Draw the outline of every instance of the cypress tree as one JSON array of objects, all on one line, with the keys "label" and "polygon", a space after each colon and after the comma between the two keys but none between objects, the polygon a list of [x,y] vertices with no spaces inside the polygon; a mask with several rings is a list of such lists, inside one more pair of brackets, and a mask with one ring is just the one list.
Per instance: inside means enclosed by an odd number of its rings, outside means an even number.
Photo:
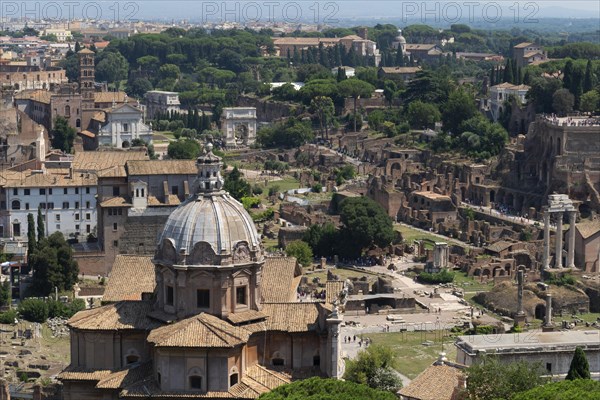
[{"label": "cypress tree", "polygon": [[584,352],[581,347],[577,347],[572,360],[570,366],[567,376],[566,375],[566,380],[584,379],[591,379],[589,364]]},{"label": "cypress tree", "polygon": [[571,60],[568,60],[565,65],[565,67],[563,73],[563,87],[569,89],[570,91],[573,85],[573,64]]},{"label": "cypress tree", "polygon": [[494,86],[495,84],[495,67],[491,67],[490,72],[490,86]]},{"label": "cypress tree", "polygon": [[583,91],[584,93],[588,92],[593,89],[593,85],[592,64],[591,60],[588,60],[586,67],[584,80],[583,85]]},{"label": "cypress tree", "polygon": [[517,59],[511,59],[512,78],[513,79],[509,82],[514,84],[517,83],[518,71],[516,60]]},{"label": "cypress tree", "polygon": [[401,46],[398,46],[398,49],[396,53],[396,59],[395,64],[396,66],[403,67],[405,63],[404,61],[404,57],[403,52]]},{"label": "cypress tree", "polygon": [[510,59],[508,59],[505,66],[504,73],[504,82],[512,83],[514,79],[512,65]]},{"label": "cypress tree", "polygon": [[27,234],[28,242],[28,249],[27,251],[28,255],[28,259],[34,251],[36,247],[36,232],[34,218],[33,214],[29,213],[28,214],[27,218],[28,228]]},{"label": "cypress tree", "polygon": [[45,236],[45,229],[44,218],[42,214],[41,208],[38,208],[37,221],[37,238],[38,244]]},{"label": "cypress tree", "polygon": [[337,82],[341,82],[341,81],[346,79],[347,77],[345,71],[345,69],[341,67],[338,67],[337,76]]}]

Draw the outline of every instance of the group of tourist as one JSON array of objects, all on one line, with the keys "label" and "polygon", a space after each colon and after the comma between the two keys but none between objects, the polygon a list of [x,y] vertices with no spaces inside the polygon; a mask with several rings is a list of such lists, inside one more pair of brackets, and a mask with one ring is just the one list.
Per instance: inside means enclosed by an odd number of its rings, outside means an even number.
[{"label": "group of tourist", "polygon": [[584,118],[576,118],[570,117],[564,118],[560,118],[555,114],[551,114],[549,115],[545,115],[545,119],[555,125],[580,126],[596,126],[600,125],[600,119],[592,117]]},{"label": "group of tourist", "polygon": [[[363,347],[363,343],[365,348],[369,346],[372,342],[370,338],[364,338],[364,339],[359,337],[358,343],[359,347]],[[356,335],[352,336],[344,336],[344,343],[348,344],[351,343],[356,343],[357,339]]]}]

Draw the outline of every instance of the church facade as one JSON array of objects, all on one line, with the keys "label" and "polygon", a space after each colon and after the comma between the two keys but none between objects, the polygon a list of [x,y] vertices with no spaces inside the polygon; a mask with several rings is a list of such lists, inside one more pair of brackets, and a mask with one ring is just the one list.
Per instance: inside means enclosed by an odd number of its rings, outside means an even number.
[{"label": "church facade", "polygon": [[[71,330],[71,364],[58,376],[64,386],[64,400],[101,400],[140,397],[158,399],[182,398],[251,399],[293,380],[316,375],[337,378],[344,374],[339,331],[342,318],[334,306],[321,302],[296,302],[296,293],[302,273],[295,259],[283,257],[271,258],[264,254],[259,236],[252,220],[241,204],[223,190],[222,163],[208,145],[208,152],[197,160],[198,174],[192,195],[171,214],[159,239],[155,256],[143,262],[117,262],[107,289],[112,303],[76,314],[68,323]],[[149,288],[147,276],[154,270],[154,283]]]}]

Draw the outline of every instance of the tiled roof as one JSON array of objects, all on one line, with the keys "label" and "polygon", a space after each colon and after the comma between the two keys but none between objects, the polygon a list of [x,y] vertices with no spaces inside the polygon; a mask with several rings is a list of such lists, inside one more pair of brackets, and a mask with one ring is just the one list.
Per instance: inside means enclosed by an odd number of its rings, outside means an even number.
[{"label": "tiled roof", "polygon": [[292,288],[295,277],[300,274],[297,268],[297,262],[295,258],[291,257],[270,257],[265,259],[265,263],[263,267],[262,276],[262,287],[261,294],[263,303],[278,302],[286,302],[296,300],[296,288]]},{"label": "tiled roof", "polygon": [[230,388],[229,392],[233,395],[242,398],[257,398],[262,394],[270,391],[280,386],[291,382],[291,377],[284,373],[271,370],[257,364],[247,369],[240,383]]},{"label": "tiled roof", "polygon": [[436,47],[436,44],[407,44],[406,46],[406,50],[408,51],[413,50],[411,51],[418,50],[430,50]]},{"label": "tiled roof", "polygon": [[459,377],[464,374],[463,370],[454,366],[444,364],[438,365],[435,364],[429,367],[413,380],[405,387],[400,390],[401,395],[410,399],[421,400],[451,400],[456,387],[459,385]]},{"label": "tiled roof", "polygon": [[110,370],[86,369],[84,368],[74,367],[69,366],[65,370],[58,374],[58,379],[63,380],[88,381],[97,381],[110,375],[113,372]]},{"label": "tiled roof", "polygon": [[344,281],[327,281],[325,285],[326,295],[326,297],[325,302],[331,304],[336,300],[338,299],[340,293],[344,288]]},{"label": "tiled roof", "polygon": [[102,175],[119,174],[111,176],[126,176],[124,167],[128,160],[147,160],[148,157],[145,151],[131,150],[127,151],[91,151],[77,152],[74,157],[72,165],[75,170],[93,170],[107,172]]},{"label": "tiled roof", "polygon": [[49,188],[58,187],[70,187],[93,186],[97,186],[97,179],[94,174],[74,173],[72,177],[65,175],[49,173],[34,173],[30,170],[20,173],[16,173],[12,171],[2,171],[0,174],[3,178],[2,181],[4,184],[3,186],[11,188],[18,187],[45,187]]},{"label": "tiled roof", "polygon": [[104,377],[96,384],[96,388],[103,389],[116,389],[123,388],[136,383],[152,375],[153,368],[151,360],[141,364],[137,364],[129,368],[114,372]]},{"label": "tiled roof", "polygon": [[154,330],[150,333],[147,340],[152,343],[157,347],[185,347],[208,348],[231,348],[246,343],[251,333],[242,327],[236,327],[217,317],[204,313],[200,314],[175,323],[171,325],[164,326]]},{"label": "tiled roof", "polygon": [[154,270],[154,265],[151,261],[152,257],[139,256],[133,255],[117,255],[116,259],[113,265],[108,283],[102,299],[103,302],[116,302],[126,300],[142,300],[142,293],[153,293],[156,285]]},{"label": "tiled roof", "polygon": [[529,46],[533,44],[534,43],[528,42],[523,42],[521,43],[520,43],[514,46],[514,48],[524,48]]},{"label": "tiled roof", "polygon": [[485,248],[493,252],[500,252],[507,249],[515,243],[504,241],[497,241],[497,242],[490,244]]},{"label": "tiled roof", "polygon": [[421,67],[381,67],[381,71],[382,70],[387,74],[410,74],[415,73],[419,71],[421,71]]},{"label": "tiled roof", "polygon": [[113,101],[116,103],[123,103],[127,100],[127,96],[125,92],[95,92],[94,95],[94,101],[97,103],[112,103]]},{"label": "tiled roof", "polygon": [[600,220],[593,220],[595,221],[590,221],[581,223],[576,225],[576,229],[578,230],[581,235],[583,239],[587,239],[595,234],[600,231]]},{"label": "tiled roof", "polygon": [[227,320],[233,324],[237,324],[264,319],[268,316],[260,311],[251,310],[235,313],[228,315]]},{"label": "tiled roof", "polygon": [[96,308],[79,312],[69,319],[67,323],[69,327],[82,330],[106,330],[110,331],[117,330],[151,330],[160,326],[161,323],[146,316],[153,306],[150,302],[142,301],[123,301]]},{"label": "tiled roof", "polygon": [[128,387],[119,393],[119,398],[141,398],[146,399],[150,398],[165,399],[234,399],[238,400],[245,399],[252,399],[256,397],[249,397],[247,398],[235,396],[228,392],[218,392],[214,391],[210,392],[203,392],[197,393],[182,391],[162,391],[155,381],[151,380],[147,380]]},{"label": "tiled roof", "polygon": [[141,175],[196,175],[198,171],[195,160],[156,160],[134,161],[133,160],[126,163],[126,168],[130,176]]},{"label": "tiled roof", "polygon": [[15,100],[31,100],[42,103],[46,104],[50,104],[51,100],[51,95],[49,91],[45,90],[25,90],[15,95]]},{"label": "tiled roof", "polygon": [[319,308],[322,305],[319,303],[306,302],[304,303],[275,303],[263,304],[262,311],[270,317],[267,320],[267,329],[270,330],[286,332],[305,332],[318,330]]},{"label": "tiled roof", "polygon": [[132,206],[132,204],[128,202],[126,198],[120,197],[113,197],[104,201],[100,204],[100,207],[128,207]]}]

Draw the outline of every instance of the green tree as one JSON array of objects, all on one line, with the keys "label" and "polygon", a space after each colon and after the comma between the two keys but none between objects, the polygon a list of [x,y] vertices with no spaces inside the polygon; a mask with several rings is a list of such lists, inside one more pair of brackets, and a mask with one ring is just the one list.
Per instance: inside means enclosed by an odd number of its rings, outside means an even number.
[{"label": "green tree", "polygon": [[591,379],[588,361],[584,352],[581,347],[577,347],[572,360],[570,366],[568,373],[566,377],[567,380],[586,379]]},{"label": "green tree", "polygon": [[79,271],[77,263],[73,258],[73,251],[60,232],[55,232],[47,238],[38,241],[37,248],[30,258],[29,262],[33,271],[32,282],[32,290],[36,295],[46,296],[52,292],[55,287],[60,291],[67,290],[71,290],[73,285],[76,283]]},{"label": "green tree", "polygon": [[388,103],[388,106],[391,107],[393,100],[396,95],[398,89],[396,84],[393,80],[389,80],[384,82],[384,91],[383,93],[385,98]]},{"label": "green tree", "polygon": [[537,387],[515,395],[513,400],[596,400],[600,398],[600,382],[586,379],[578,379],[571,381],[563,381],[548,383],[542,386]]},{"label": "green tree", "polygon": [[564,88],[556,91],[552,96],[552,106],[555,112],[560,115],[565,115],[573,110],[575,102],[575,97],[568,89]]},{"label": "green tree", "polygon": [[594,78],[592,62],[591,60],[588,60],[586,67],[582,90],[583,89],[584,92],[588,92],[592,90],[594,86]]},{"label": "green tree", "polygon": [[244,197],[250,197],[252,194],[251,185],[243,178],[241,173],[237,167],[234,167],[231,172],[225,175],[224,186],[224,190],[228,192],[231,196],[240,201]]},{"label": "green tree", "polygon": [[28,239],[28,250],[27,248],[28,255],[32,254],[35,250],[36,246],[36,231],[34,218],[33,214],[29,213],[27,217],[28,227],[27,235]]},{"label": "green tree", "polygon": [[350,381],[367,385],[372,388],[377,389],[384,390],[395,393],[403,386],[399,377],[394,371],[398,366],[398,362],[396,354],[390,348],[380,345],[371,345],[364,350],[360,351],[354,360],[348,360],[347,363],[344,378]]},{"label": "green tree", "polygon": [[586,112],[593,112],[597,110],[600,106],[600,94],[595,90],[590,90],[582,95],[580,101],[580,110]]},{"label": "green tree", "polygon": [[378,131],[380,130],[385,119],[385,115],[383,111],[381,110],[375,110],[370,113],[369,114],[367,118],[369,126],[369,128],[373,130]]},{"label": "green tree", "polygon": [[57,116],[54,121],[54,127],[51,131],[52,138],[51,139],[51,143],[53,148],[69,153],[71,152],[73,146],[73,142],[76,134],[76,130],[69,125],[68,120],[61,116]]},{"label": "green tree", "polygon": [[522,361],[507,363],[501,363],[495,358],[491,357],[487,357],[479,363],[473,365],[467,369],[467,391],[471,399],[486,400],[510,400],[518,393],[526,391],[546,383],[548,379],[542,377],[546,372],[539,363],[535,364],[530,364]]},{"label": "green tree", "polygon": [[296,240],[291,242],[286,246],[285,251],[288,256],[295,257],[300,264],[304,267],[309,267],[312,263],[313,257],[313,253],[311,247],[305,242],[301,240]]},{"label": "green tree", "polygon": [[[9,280],[8,279],[1,283],[0,286],[0,308],[8,306],[11,302],[11,288]],[[12,323],[12,321],[9,322]]]},{"label": "green tree", "polygon": [[44,240],[45,234],[45,228],[44,217],[42,213],[41,208],[38,208],[37,219],[37,241],[38,243],[42,241],[43,238]]},{"label": "green tree", "polygon": [[317,96],[311,100],[310,109],[317,117],[319,121],[321,134],[322,138],[325,132],[325,136],[328,140],[328,128],[330,123],[333,118],[335,110],[333,102],[331,98],[326,96]]},{"label": "green tree", "polygon": [[411,103],[408,108],[407,116],[412,128],[418,129],[427,128],[431,128],[436,124],[434,123],[441,120],[441,114],[437,107],[433,104],[427,103],[418,100]]},{"label": "green tree", "polygon": [[370,387],[352,382],[333,379],[324,379],[317,377],[301,380],[288,384],[280,386],[272,391],[262,394],[258,400],[394,400],[398,398],[392,393],[382,391],[370,388]]},{"label": "green tree", "polygon": [[373,92],[375,88],[369,83],[356,78],[352,78],[341,81],[338,85],[338,89],[341,95],[345,97],[349,97],[353,98],[353,107],[354,125],[353,129],[355,133],[357,130],[357,102],[358,98],[365,97],[370,97]]},{"label": "green tree", "polygon": [[461,89],[459,89],[451,93],[443,109],[442,115],[443,127],[446,132],[451,132],[455,134],[459,132],[458,127],[464,121],[476,115],[477,111],[474,100],[468,93]]},{"label": "green tree", "polygon": [[127,84],[127,88],[126,91],[129,96],[139,97],[139,98],[143,97],[145,93],[153,89],[152,83],[146,78],[137,78]]},{"label": "green tree", "polygon": [[292,148],[299,147],[308,142],[312,141],[314,138],[314,134],[309,124],[296,118],[290,118],[284,122],[278,123],[272,126],[260,129],[257,135],[257,142],[262,146],[268,148],[276,147],[287,148]]},{"label": "green tree", "polygon": [[303,240],[308,243],[314,255],[325,257],[333,256],[336,252],[336,246],[338,239],[338,232],[335,226],[331,223],[326,223],[322,225],[315,224],[311,225],[304,235]]},{"label": "green tree", "polygon": [[395,237],[392,221],[381,206],[372,200],[366,197],[357,197],[355,198],[347,198],[342,201],[339,206],[339,212],[341,221],[343,225],[342,233],[344,237],[344,245],[347,246],[345,253],[349,256],[359,256],[363,249],[376,245],[382,248],[391,244]]},{"label": "green tree", "polygon": [[158,71],[158,75],[160,79],[178,79],[181,73],[179,67],[173,64],[165,64],[161,66],[160,67]]},{"label": "green tree", "polygon": [[95,76],[98,81],[105,81],[109,83],[119,82],[122,80],[126,80],[128,76],[129,64],[125,57],[118,52],[102,51],[98,57],[98,61],[96,67],[96,72]]},{"label": "green tree", "polygon": [[167,153],[170,159],[193,159],[197,158],[200,152],[200,145],[196,140],[188,138],[184,138],[179,140],[170,142],[167,149]]},{"label": "green tree", "polygon": [[18,310],[19,314],[26,320],[32,322],[37,322],[42,323],[46,321],[48,317],[48,306],[45,301],[38,299],[25,299],[19,303]]}]

